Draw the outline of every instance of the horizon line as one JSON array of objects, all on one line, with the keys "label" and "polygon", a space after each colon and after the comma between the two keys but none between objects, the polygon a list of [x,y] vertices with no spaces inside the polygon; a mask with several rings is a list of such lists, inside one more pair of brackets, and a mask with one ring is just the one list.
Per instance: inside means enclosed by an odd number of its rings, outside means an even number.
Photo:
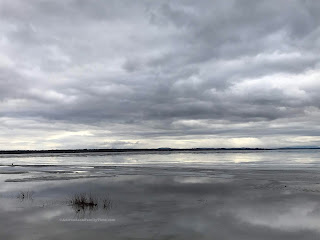
[{"label": "horizon line", "polygon": [[17,154],[40,153],[67,153],[100,152],[131,152],[154,151],[168,152],[187,151],[206,151],[210,150],[212,151],[217,150],[215,151],[222,150],[286,150],[290,150],[316,149],[320,149],[320,146],[302,146],[300,147],[285,147],[271,148],[267,148],[255,147],[257,148],[249,147],[243,147],[221,148],[169,148],[165,147],[155,148],[99,148],[95,149],[95,148],[90,149],[86,148],[76,149],[47,149],[37,150],[33,149],[27,150],[0,150],[0,154]]}]

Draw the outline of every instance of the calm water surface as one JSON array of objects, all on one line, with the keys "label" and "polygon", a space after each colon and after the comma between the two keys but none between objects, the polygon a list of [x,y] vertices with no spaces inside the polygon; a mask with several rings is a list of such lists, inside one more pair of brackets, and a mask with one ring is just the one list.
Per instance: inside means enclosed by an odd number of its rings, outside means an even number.
[{"label": "calm water surface", "polygon": [[[0,155],[0,239],[34,239],[126,239],[292,239],[320,239],[320,150],[284,150],[282,151],[239,151],[156,153],[84,154]],[[77,194],[89,194],[95,198],[97,206],[91,208],[72,205],[70,201]],[[112,203],[107,209],[103,207],[105,198]],[[30,193],[30,197],[21,198],[22,193]]]}]

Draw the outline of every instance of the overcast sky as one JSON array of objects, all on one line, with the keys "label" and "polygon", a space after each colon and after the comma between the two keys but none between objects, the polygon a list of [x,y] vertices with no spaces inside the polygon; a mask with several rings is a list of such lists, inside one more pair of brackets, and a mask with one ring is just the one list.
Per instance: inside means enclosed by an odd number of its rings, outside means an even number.
[{"label": "overcast sky", "polygon": [[186,0],[182,1],[122,0],[0,0],[0,149],[98,148],[189,147],[276,147],[285,146],[320,145],[320,0],[268,0],[264,1],[248,0]]}]

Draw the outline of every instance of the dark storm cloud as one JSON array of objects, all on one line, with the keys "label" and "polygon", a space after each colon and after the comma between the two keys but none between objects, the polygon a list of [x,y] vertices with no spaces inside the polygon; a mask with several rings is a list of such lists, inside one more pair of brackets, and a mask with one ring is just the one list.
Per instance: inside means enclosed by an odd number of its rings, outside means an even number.
[{"label": "dark storm cloud", "polygon": [[[73,131],[94,130],[96,135],[107,130],[123,140],[128,136],[140,138],[150,136],[217,135],[232,137],[250,136],[259,138],[265,134],[305,136],[317,135],[318,129],[303,130],[305,125],[316,122],[319,115],[319,69],[320,3],[313,1],[205,1],[97,1],[72,0],[62,1],[36,0],[29,2],[18,0],[0,1],[0,117],[20,121],[18,128],[27,120],[46,122],[56,121],[70,126]],[[276,127],[271,126],[285,120],[296,128]],[[264,127],[256,130],[260,122]],[[9,134],[4,126],[3,134]],[[189,121],[195,124],[182,124]],[[248,124],[243,127],[236,124]]]}]

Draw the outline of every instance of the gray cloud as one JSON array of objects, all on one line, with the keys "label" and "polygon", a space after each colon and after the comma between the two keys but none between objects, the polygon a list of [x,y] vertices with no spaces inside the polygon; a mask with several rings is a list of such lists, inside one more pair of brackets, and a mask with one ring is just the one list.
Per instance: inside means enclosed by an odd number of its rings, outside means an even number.
[{"label": "gray cloud", "polygon": [[[78,0],[58,1],[33,1],[29,3],[20,0],[0,1],[0,118],[14,125],[16,140],[12,140],[12,148],[25,147],[13,142],[28,141],[33,142],[24,126],[33,121],[33,132],[47,141],[57,147],[63,147],[63,143],[54,141],[40,129],[44,126],[50,129],[52,123],[63,126],[49,133],[55,136],[59,131],[72,132],[89,131],[92,135],[92,145],[102,145],[107,142],[122,142],[137,146],[154,146],[165,143],[165,139],[175,146],[190,146],[180,141],[180,137],[195,141],[202,139],[223,137],[229,139],[252,138],[256,139],[250,146],[262,144],[276,146],[285,140],[305,138],[307,144],[317,144],[320,140],[316,125],[319,114],[319,57],[320,41],[319,15],[320,5],[317,1],[270,1],[266,2],[248,1],[120,1],[82,1]],[[12,134],[12,129],[3,124],[1,138],[5,139]],[[73,139],[68,147],[89,145]],[[209,141],[203,145],[217,144]],[[287,122],[292,127],[288,127],[282,122]],[[266,141],[263,136],[271,136]]]}]

